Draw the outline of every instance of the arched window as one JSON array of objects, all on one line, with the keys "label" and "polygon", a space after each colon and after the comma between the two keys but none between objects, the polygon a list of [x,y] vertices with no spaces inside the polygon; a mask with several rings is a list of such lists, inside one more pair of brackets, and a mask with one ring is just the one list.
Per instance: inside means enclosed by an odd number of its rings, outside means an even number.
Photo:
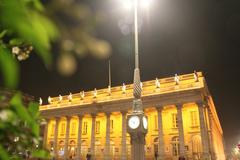
[{"label": "arched window", "polygon": [[102,158],[101,155],[103,154],[101,149],[102,149],[101,143],[99,139],[96,139],[95,142],[95,156],[98,160],[99,157],[101,159]]},{"label": "arched window", "polygon": [[81,143],[81,151],[82,155],[86,156],[84,155],[86,155],[88,151],[88,147],[87,142],[86,140],[82,140]]},{"label": "arched window", "polygon": [[52,151],[54,150],[54,142],[53,141],[49,141],[49,145],[50,149],[49,147],[50,151]]},{"label": "arched window", "polygon": [[192,148],[193,158],[196,159],[200,159],[201,153],[202,151],[201,138],[199,135],[196,135],[192,137]]},{"label": "arched window", "polygon": [[172,152],[173,156],[178,156],[179,154],[179,137],[173,137],[172,140]]},{"label": "arched window", "polygon": [[69,144],[69,158],[72,159],[76,156],[76,142],[73,140],[71,140]]},{"label": "arched window", "polygon": [[64,141],[62,140],[60,141],[58,146],[59,146],[58,154],[59,156],[63,156],[64,154]]},{"label": "arched window", "polygon": [[110,154],[113,158],[115,155],[115,144],[114,140],[111,139],[110,142]]},{"label": "arched window", "polygon": [[157,136],[155,139],[154,137],[154,156],[156,152],[157,154],[158,152],[158,148],[159,142],[158,144],[159,140]]}]

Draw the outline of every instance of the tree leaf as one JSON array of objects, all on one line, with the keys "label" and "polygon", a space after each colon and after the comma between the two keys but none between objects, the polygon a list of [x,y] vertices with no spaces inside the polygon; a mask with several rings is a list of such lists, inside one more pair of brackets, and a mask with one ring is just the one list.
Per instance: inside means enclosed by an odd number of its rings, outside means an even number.
[{"label": "tree leaf", "polygon": [[33,2],[34,6],[37,10],[42,11],[44,10],[44,8],[42,4],[39,0],[33,0]]},{"label": "tree leaf", "polygon": [[33,120],[29,113],[28,112],[25,106],[22,104],[21,95],[22,94],[18,93],[17,94],[16,93],[12,99],[11,98],[10,104],[12,108],[16,111],[16,113],[19,117],[20,119],[21,117],[21,120],[25,121],[30,124],[34,121]]},{"label": "tree leaf", "polygon": [[0,159],[3,160],[9,160],[10,159],[8,154],[2,146],[0,143]]},{"label": "tree leaf", "polygon": [[0,38],[2,38],[6,35],[7,31],[8,30],[4,30],[0,32]]},{"label": "tree leaf", "polygon": [[30,102],[28,106],[28,110],[31,115],[34,119],[37,119],[39,116],[39,104],[32,102]]},{"label": "tree leaf", "polygon": [[40,128],[38,124],[34,122],[32,123],[31,124],[32,133],[37,137],[38,137],[40,132]]},{"label": "tree leaf", "polygon": [[14,46],[18,46],[22,44],[24,42],[20,39],[14,38],[15,39],[11,39],[9,42],[10,45]]},{"label": "tree leaf", "polygon": [[17,62],[9,52],[1,45],[0,46],[0,69],[3,75],[4,85],[9,88],[14,89],[18,85],[18,81],[19,73],[18,64]]},{"label": "tree leaf", "polygon": [[36,150],[32,152],[32,157],[37,158],[41,158],[46,159],[50,158],[50,156],[48,152],[44,150]]}]

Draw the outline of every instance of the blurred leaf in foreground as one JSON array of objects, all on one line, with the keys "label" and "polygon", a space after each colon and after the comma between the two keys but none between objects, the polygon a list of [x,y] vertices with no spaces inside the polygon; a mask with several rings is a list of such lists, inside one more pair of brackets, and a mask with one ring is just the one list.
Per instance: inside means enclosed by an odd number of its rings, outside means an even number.
[{"label": "blurred leaf in foreground", "polygon": [[1,71],[3,75],[4,81],[5,86],[12,89],[16,87],[18,83],[19,73],[18,63],[16,61],[13,57],[9,52],[8,50],[4,48],[0,45],[0,71]]},{"label": "blurred leaf in foreground", "polygon": [[55,39],[58,34],[57,30],[55,26],[43,13],[43,7],[40,2],[41,1],[35,0],[1,0],[0,11],[0,23],[1,25],[0,30],[6,29],[11,30],[11,34],[17,38],[21,39],[28,44],[32,44],[35,49],[37,54],[42,58],[46,65],[51,64],[50,45],[51,41]]}]

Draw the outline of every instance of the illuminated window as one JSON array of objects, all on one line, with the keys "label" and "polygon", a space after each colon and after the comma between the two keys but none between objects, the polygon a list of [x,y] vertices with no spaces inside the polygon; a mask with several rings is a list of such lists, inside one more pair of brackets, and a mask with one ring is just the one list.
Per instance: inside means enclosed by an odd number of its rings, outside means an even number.
[{"label": "illuminated window", "polygon": [[178,122],[177,115],[178,114],[174,113],[172,115],[172,127],[174,128],[178,128]]},{"label": "illuminated window", "polygon": [[154,115],[154,120],[155,124],[154,122],[155,130],[158,130],[158,116],[156,115]]},{"label": "illuminated window", "polygon": [[96,134],[99,134],[100,132],[100,121],[96,121]]},{"label": "illuminated window", "polygon": [[110,133],[114,133],[113,132],[114,126],[113,128],[114,124],[112,119],[110,122]]},{"label": "illuminated window", "polygon": [[67,124],[63,123],[61,125],[61,132],[59,133],[64,134],[65,134],[65,129],[66,125]]},{"label": "illuminated window", "polygon": [[179,138],[177,137],[173,137],[172,140],[172,152],[173,156],[178,156],[179,154]]},{"label": "illuminated window", "polygon": [[76,131],[76,122],[72,122],[71,127],[71,134],[74,135],[75,135]]},{"label": "illuminated window", "polygon": [[87,134],[88,125],[87,122],[84,122],[83,125],[83,130],[82,134]]},{"label": "illuminated window", "polygon": [[55,131],[55,124],[52,124],[51,127],[51,136],[53,136]]},{"label": "illuminated window", "polygon": [[191,123],[192,127],[194,127],[198,126],[198,120],[197,111],[192,111],[190,112],[191,116]]}]

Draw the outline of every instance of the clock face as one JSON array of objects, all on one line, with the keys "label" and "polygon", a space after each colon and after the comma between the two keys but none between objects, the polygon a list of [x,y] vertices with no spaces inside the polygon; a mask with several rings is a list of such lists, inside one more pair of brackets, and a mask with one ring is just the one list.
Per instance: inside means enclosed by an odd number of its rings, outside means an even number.
[{"label": "clock face", "polygon": [[139,117],[137,116],[133,116],[129,119],[128,124],[131,129],[135,129],[138,128],[138,127],[140,123]]},{"label": "clock face", "polygon": [[146,117],[143,117],[142,121],[143,119],[143,125],[144,129],[147,129],[148,124],[147,119]]}]

